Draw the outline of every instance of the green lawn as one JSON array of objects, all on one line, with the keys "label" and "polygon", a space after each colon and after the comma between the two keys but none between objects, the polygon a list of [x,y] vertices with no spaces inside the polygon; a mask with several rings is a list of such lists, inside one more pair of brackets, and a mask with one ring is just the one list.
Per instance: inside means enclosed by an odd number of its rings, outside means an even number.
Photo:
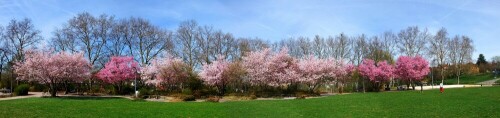
[{"label": "green lawn", "polygon": [[500,117],[500,87],[484,87],[481,88],[446,89],[445,93],[441,94],[435,90],[420,92],[416,91],[396,92],[366,93],[359,93],[304,100],[282,100],[260,101],[247,101],[215,103],[202,102],[172,103],[133,101],[127,99],[111,98],[32,98],[4,101],[0,101],[0,117],[107,117]]},{"label": "green lawn", "polygon": [[[485,81],[489,80],[494,79],[494,75],[490,73],[482,73],[484,74],[472,75],[467,75],[461,76],[460,80],[460,84],[476,84],[476,83]],[[457,84],[457,78],[455,77],[453,78],[445,79],[443,83],[448,85],[451,84]],[[440,80],[439,81],[440,83]]]}]

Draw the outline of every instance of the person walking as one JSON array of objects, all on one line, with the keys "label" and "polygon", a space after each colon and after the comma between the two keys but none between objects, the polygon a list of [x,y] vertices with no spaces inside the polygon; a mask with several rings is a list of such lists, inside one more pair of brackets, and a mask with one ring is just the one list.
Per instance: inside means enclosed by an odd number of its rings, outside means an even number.
[{"label": "person walking", "polygon": [[443,93],[444,92],[443,83],[440,83],[440,93]]}]

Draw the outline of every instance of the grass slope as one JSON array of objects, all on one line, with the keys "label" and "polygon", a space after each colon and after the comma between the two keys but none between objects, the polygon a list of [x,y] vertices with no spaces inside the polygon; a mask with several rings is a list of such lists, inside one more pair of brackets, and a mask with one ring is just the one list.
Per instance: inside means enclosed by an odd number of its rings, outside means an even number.
[{"label": "grass slope", "polygon": [[[465,75],[460,77],[460,84],[477,84],[477,83],[489,80],[494,79],[494,78],[493,74],[489,73],[482,73],[484,74],[472,75]],[[457,84],[457,79],[455,76],[454,78],[446,79],[444,80],[444,84],[448,84],[446,85],[453,84]],[[442,81],[439,78],[438,82]]]},{"label": "grass slope", "polygon": [[482,88],[447,89],[444,94],[440,94],[437,90],[425,91],[422,94],[416,91],[396,92],[368,93],[359,93],[304,100],[282,100],[260,101],[247,101],[216,103],[210,103],[206,102],[200,103],[191,102],[183,103],[167,103],[155,102],[133,101],[125,99],[113,98],[33,98],[14,100],[0,101],[0,117],[500,117],[500,87],[486,87]]}]

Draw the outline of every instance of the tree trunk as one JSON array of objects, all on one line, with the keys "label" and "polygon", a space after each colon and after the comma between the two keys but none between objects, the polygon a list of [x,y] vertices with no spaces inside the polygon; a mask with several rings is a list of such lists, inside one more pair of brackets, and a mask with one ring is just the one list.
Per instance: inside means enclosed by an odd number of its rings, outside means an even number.
[{"label": "tree trunk", "polygon": [[460,67],[456,67],[458,68],[457,75],[457,83],[459,86],[460,82],[460,74],[461,68]]},{"label": "tree trunk", "polygon": [[56,85],[53,83],[51,83],[50,86],[50,91],[51,97],[56,97],[57,90],[56,89]]},{"label": "tree trunk", "polygon": [[68,94],[69,92],[68,82],[66,80],[63,85],[64,85],[65,90],[65,94]]},{"label": "tree trunk", "polygon": [[365,87],[365,83],[363,78],[362,83],[363,93],[365,93],[366,92]]}]

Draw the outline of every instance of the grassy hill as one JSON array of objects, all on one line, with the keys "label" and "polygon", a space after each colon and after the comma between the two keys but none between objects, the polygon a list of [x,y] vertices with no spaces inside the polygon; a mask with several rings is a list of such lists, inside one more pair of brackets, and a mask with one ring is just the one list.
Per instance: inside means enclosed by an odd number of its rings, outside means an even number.
[{"label": "grassy hill", "polygon": [[[476,84],[476,83],[485,81],[489,80],[494,79],[494,75],[490,73],[482,73],[484,74],[470,75],[465,75],[460,77],[460,84]],[[445,79],[443,83],[448,85],[451,84],[457,84],[457,78],[455,77],[453,78]],[[440,82],[440,80],[437,81]]]},{"label": "grassy hill", "polygon": [[32,98],[4,101],[0,101],[0,117],[496,117],[500,116],[500,94],[491,94],[494,93],[500,93],[500,87],[484,87],[482,88],[473,88],[447,89],[445,93],[441,94],[436,90],[425,91],[421,93],[417,91],[392,92],[370,93],[358,93],[332,96],[320,98],[301,100],[280,100],[258,101],[243,101],[218,103],[200,102],[189,102],[171,103],[155,102],[133,101],[127,99],[113,98]]}]

